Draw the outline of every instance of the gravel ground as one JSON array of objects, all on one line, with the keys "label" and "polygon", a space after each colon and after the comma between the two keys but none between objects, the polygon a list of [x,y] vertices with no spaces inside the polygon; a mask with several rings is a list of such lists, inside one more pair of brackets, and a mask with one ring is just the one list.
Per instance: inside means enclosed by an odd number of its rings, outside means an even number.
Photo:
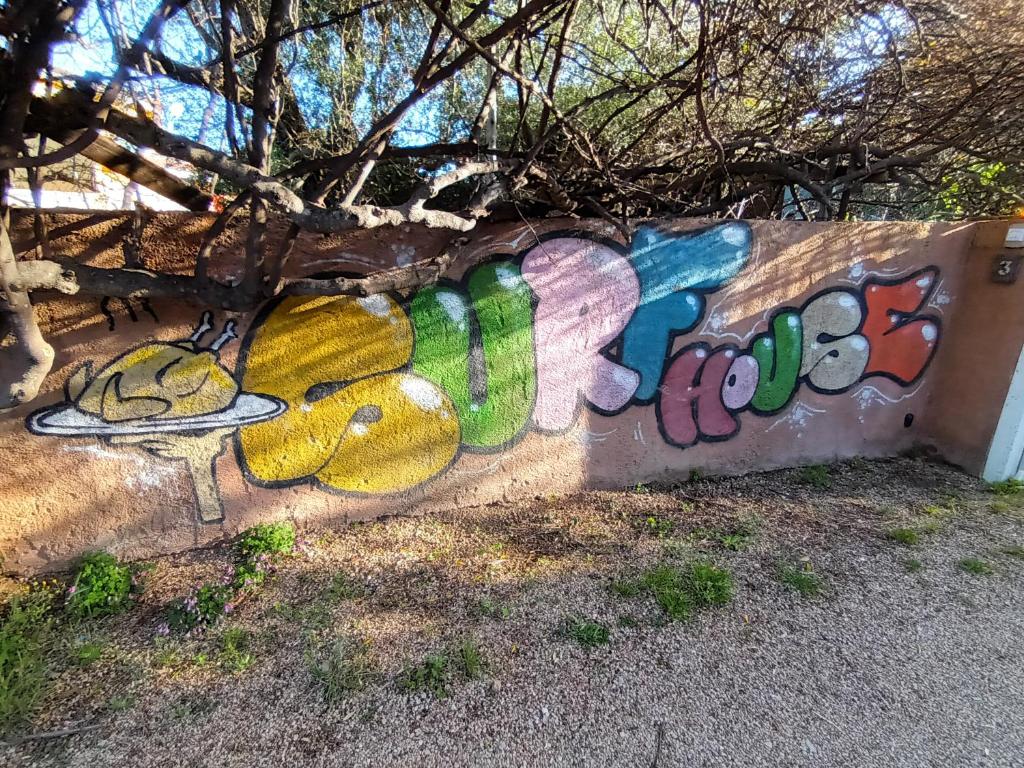
[{"label": "gravel ground", "polygon": [[[154,640],[165,603],[221,570],[230,557],[224,548],[154,561],[140,604],[126,615],[67,630],[70,644],[88,639],[103,643],[103,659],[85,668],[56,659],[53,690],[31,731],[98,726],[69,737],[30,740],[0,750],[0,763],[12,766],[595,766],[1024,766],[1024,496],[1000,498],[955,469],[918,459],[836,464],[818,489],[798,470],[615,493],[600,492],[454,511],[448,516],[389,520],[334,533],[308,532],[306,553],[287,559],[270,582],[233,614],[228,625],[249,633],[253,663],[241,672],[226,668],[221,628],[197,639]],[[660,562],[686,562],[708,558],[733,573],[736,599],[683,622],[669,622],[649,596],[620,597],[607,588],[614,578],[631,577]],[[325,652],[338,636],[364,651],[374,673],[367,687],[328,704],[307,660]],[[397,681],[404,668],[431,653],[447,653],[451,661],[446,696],[406,692]],[[587,617],[610,627],[610,644],[584,649],[561,629],[569,615]],[[780,567],[788,563],[815,570],[825,586],[821,596],[805,597],[780,582]],[[482,650],[484,676],[470,681],[458,670],[459,646],[469,638]],[[921,543],[903,546],[886,535],[897,526],[921,531]],[[721,535],[739,530],[751,533],[738,552],[724,548]],[[970,556],[986,561],[992,573],[968,574],[959,563]]]}]

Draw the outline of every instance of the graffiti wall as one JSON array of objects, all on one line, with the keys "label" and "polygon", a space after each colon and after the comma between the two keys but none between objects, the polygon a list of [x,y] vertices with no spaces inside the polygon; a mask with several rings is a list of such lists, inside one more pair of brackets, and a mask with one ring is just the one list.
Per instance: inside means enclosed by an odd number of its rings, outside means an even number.
[{"label": "graffiti wall", "polygon": [[[692,468],[709,474],[812,462],[844,456],[890,454],[911,446],[927,430],[930,365],[943,348],[968,236],[951,233],[936,247],[931,229],[794,225],[732,221],[696,228],[667,224],[640,226],[627,245],[599,227],[527,226],[480,234],[468,252],[463,274],[403,295],[291,297],[270,301],[251,317],[167,305],[115,329],[109,308],[80,306],[78,326],[54,315],[51,326],[65,321],[53,391],[29,413],[13,413],[0,422],[5,450],[59,467],[85,482],[34,492],[8,481],[0,490],[0,507],[30,503],[31,511],[3,524],[16,568],[29,569],[89,546],[113,544],[130,553],[177,549],[230,534],[257,519],[287,516],[311,525],[454,505],[685,477]],[[371,257],[321,244],[325,251],[301,252],[296,268],[307,273],[349,272]],[[418,255],[415,230],[385,245],[397,265]],[[381,241],[366,246],[380,256]]]}]

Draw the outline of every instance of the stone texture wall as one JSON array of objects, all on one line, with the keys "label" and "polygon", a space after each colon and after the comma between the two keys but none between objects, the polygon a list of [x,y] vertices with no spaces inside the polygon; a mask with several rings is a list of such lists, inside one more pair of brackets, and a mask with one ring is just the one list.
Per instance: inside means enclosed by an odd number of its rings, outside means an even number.
[{"label": "stone texture wall", "polygon": [[[22,573],[61,568],[83,552],[101,546],[129,558],[208,544],[261,520],[291,518],[299,525],[331,525],[383,515],[636,483],[828,461],[839,457],[892,455],[921,443],[932,443],[974,469],[995,425],[986,417],[951,428],[957,389],[981,376],[1008,382],[1020,329],[984,328],[970,303],[988,299],[974,237],[990,245],[1007,225],[662,221],[641,227],[628,247],[604,223],[547,220],[481,227],[460,250],[463,274],[407,295],[274,300],[250,315],[156,301],[84,298],[39,301],[44,330],[58,354],[44,393],[32,405],[0,415],[0,544],[5,570]],[[401,264],[431,256],[449,243],[445,233],[409,228],[300,239],[288,267],[294,274],[357,273],[381,263]],[[53,221],[54,248],[95,264],[118,265],[128,216],[65,214]],[[200,214],[161,214],[146,225],[140,267],[187,271],[208,220]],[[225,278],[237,274],[242,232],[230,231],[214,254],[211,272]],[[980,335],[1000,335],[998,352],[978,371]],[[1004,286],[1003,301],[1020,296],[1019,286]],[[996,399],[995,384],[975,396]],[[25,226],[19,248],[31,247]]]}]

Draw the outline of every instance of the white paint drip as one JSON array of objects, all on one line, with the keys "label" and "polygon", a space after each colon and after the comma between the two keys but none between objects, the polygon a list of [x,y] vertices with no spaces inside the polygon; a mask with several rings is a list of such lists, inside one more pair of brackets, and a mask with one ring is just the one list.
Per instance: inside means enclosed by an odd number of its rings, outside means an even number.
[{"label": "white paint drip", "polygon": [[778,419],[765,430],[770,431],[781,424],[785,423],[791,426],[805,427],[810,418],[817,414],[825,413],[825,409],[814,408],[798,400],[787,414]]},{"label": "white paint drip", "polygon": [[635,441],[638,441],[645,445],[647,445],[643,434],[641,422],[637,421],[633,437]]},{"label": "white paint drip", "polygon": [[884,405],[891,404],[895,404],[912,397],[918,392],[923,384],[920,384],[911,391],[894,398],[885,394],[872,384],[865,384],[850,395],[858,402],[858,407],[862,410],[873,404]]},{"label": "white paint drip", "polygon": [[148,490],[166,486],[168,480],[175,477],[176,473],[173,467],[161,462],[148,460],[144,456],[133,453],[120,453],[106,449],[96,443],[89,445],[67,445],[60,447],[64,451],[75,453],[88,453],[96,457],[116,460],[133,464],[137,469],[136,473],[126,475],[124,479],[126,487],[134,491]]}]

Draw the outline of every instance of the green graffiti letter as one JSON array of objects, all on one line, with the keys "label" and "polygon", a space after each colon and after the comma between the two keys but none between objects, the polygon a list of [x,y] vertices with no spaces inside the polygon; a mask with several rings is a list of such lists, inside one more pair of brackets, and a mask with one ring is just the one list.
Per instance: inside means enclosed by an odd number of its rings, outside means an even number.
[{"label": "green graffiti letter", "polygon": [[759,364],[759,379],[751,404],[755,410],[766,413],[776,412],[786,405],[796,387],[801,364],[802,348],[802,328],[799,313],[787,310],[774,317],[771,333],[757,336],[750,351]]},{"label": "green graffiti letter", "polygon": [[430,286],[418,292],[411,303],[411,314],[415,330],[414,371],[440,385],[450,396],[455,404],[462,427],[462,441],[465,445],[486,448],[500,446],[515,437],[528,421],[535,398],[535,368],[533,342],[531,292],[518,267],[508,261],[480,266],[469,276],[468,289],[472,311],[462,291],[450,286]]}]

